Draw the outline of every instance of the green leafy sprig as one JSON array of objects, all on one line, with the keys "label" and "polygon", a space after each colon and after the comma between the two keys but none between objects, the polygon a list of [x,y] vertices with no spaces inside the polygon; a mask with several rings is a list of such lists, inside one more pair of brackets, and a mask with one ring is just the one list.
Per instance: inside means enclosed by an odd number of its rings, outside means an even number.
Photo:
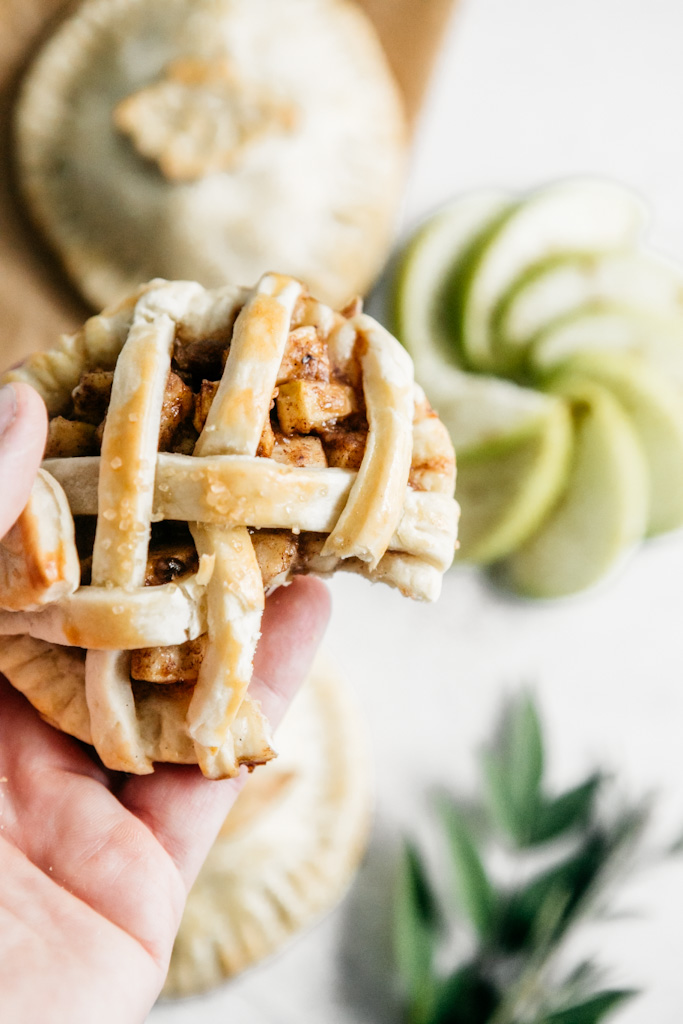
[{"label": "green leafy sprig", "polygon": [[[597,913],[597,899],[623,870],[634,863],[650,813],[646,803],[608,815],[603,807],[608,778],[595,772],[577,786],[551,797],[544,787],[545,754],[541,726],[534,702],[527,694],[510,705],[494,742],[484,755],[483,829],[470,810],[450,797],[441,796],[436,803],[451,866],[451,879],[460,912],[458,922],[472,952],[443,969],[444,954],[449,954],[449,909],[434,887],[417,846],[407,842],[400,862],[395,900],[395,957],[406,996],[408,1024],[596,1024],[636,992],[632,990],[600,988],[601,972],[589,961],[562,975],[557,961],[569,934],[578,922]],[[498,881],[488,866],[496,847],[505,853],[513,880]]]}]

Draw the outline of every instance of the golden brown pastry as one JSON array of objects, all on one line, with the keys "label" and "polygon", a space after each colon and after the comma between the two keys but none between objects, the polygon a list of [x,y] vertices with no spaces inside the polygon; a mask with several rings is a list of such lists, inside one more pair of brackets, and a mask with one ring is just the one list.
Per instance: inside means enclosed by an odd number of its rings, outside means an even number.
[{"label": "golden brown pastry", "polygon": [[85,0],[53,34],[28,70],[18,102],[16,124],[18,176],[29,210],[85,298],[97,309],[128,295],[133,288],[154,277],[193,279],[213,288],[229,280],[247,284],[274,266],[303,279],[315,294],[336,305],[365,289],[384,262],[402,189],[406,134],[400,98],[372,25],[356,3],[346,0]]},{"label": "golden brown pastry", "polygon": [[46,458],[27,509],[0,548],[0,668],[50,722],[94,745],[108,767],[138,773],[151,772],[154,761],[198,762],[206,776],[223,777],[274,757],[267,725],[247,693],[266,592],[301,572],[327,575],[341,568],[392,584],[414,599],[435,599],[454,552],[457,521],[454,454],[446,431],[414,383],[411,360],[395,339],[354,304],[340,314],[314,300],[295,279],[268,273],[251,292],[229,286],[211,292],[194,283],[154,281],[5,377],[32,383],[45,399],[50,417]]}]

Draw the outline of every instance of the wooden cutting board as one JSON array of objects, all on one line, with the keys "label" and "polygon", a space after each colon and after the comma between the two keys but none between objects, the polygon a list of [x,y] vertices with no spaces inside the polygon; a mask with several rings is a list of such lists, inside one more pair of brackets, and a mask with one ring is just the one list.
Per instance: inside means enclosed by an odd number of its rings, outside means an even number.
[{"label": "wooden cutting board", "polygon": [[[28,352],[51,345],[60,333],[73,331],[90,312],[76,293],[38,235],[34,232],[23,214],[12,173],[12,147],[11,118],[18,82],[34,51],[75,2],[71,0],[0,0],[0,369],[20,361]],[[358,0],[375,24],[404,97],[409,123],[414,125],[454,0]]]}]

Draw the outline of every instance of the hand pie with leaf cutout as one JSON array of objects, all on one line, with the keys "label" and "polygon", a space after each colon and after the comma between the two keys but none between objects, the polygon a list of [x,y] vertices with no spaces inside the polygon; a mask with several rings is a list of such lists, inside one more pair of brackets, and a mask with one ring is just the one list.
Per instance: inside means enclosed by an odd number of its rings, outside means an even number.
[{"label": "hand pie with leaf cutout", "polygon": [[335,305],[366,289],[386,256],[402,188],[406,146],[402,103],[380,44],[364,11],[345,0],[85,0],[49,39],[26,74],[19,97],[16,120],[18,178],[30,212],[83,295],[97,310],[126,296],[136,286],[155,277],[192,279],[212,288],[232,280],[246,285],[274,266],[305,281],[313,293]]}]

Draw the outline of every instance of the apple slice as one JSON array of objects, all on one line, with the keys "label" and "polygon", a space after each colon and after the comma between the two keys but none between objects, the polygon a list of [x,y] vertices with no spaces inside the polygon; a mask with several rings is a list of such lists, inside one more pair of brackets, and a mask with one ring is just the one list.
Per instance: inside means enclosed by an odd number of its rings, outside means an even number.
[{"label": "apple slice", "polygon": [[644,453],[649,476],[649,489],[650,499],[647,532],[652,535],[683,526],[683,402],[680,392],[661,373],[636,356],[586,353],[575,357],[565,366],[564,371],[587,377],[609,390],[628,414]]},{"label": "apple slice", "polygon": [[671,318],[680,320],[683,316],[683,274],[677,266],[652,254],[644,252],[569,252],[558,256],[545,258],[520,275],[500,301],[495,314],[494,343],[507,365],[516,365],[534,339],[553,322],[588,306],[616,305],[641,310],[665,319]]},{"label": "apple slice", "polygon": [[528,369],[533,376],[546,376],[577,354],[590,352],[605,353],[626,353],[641,357],[669,379],[679,389],[683,388],[683,317],[677,318],[659,316],[626,306],[590,304],[552,323],[535,338],[528,351],[527,359]]},{"label": "apple slice", "polygon": [[460,559],[486,563],[504,556],[529,535],[541,520],[560,490],[571,443],[571,428],[564,401],[500,379],[466,373],[446,364],[420,381],[449,432],[456,450],[458,465],[457,495],[462,509],[460,524]]},{"label": "apple slice", "polygon": [[443,295],[444,285],[453,267],[470,248],[473,242],[509,204],[509,198],[502,192],[485,191],[472,194],[455,202],[432,217],[421,227],[400,256],[390,290],[389,318],[395,334],[413,357],[418,375],[423,367],[445,360],[456,363],[457,355],[453,325],[449,321]]},{"label": "apple slice", "polygon": [[472,449],[534,432],[536,422],[547,414],[548,405],[555,405],[555,400],[535,390],[524,388],[512,382],[483,375],[470,374],[451,366],[443,365],[426,367],[418,378],[431,403],[447,427],[458,456]]},{"label": "apple slice", "polygon": [[500,355],[496,353],[492,339],[497,306],[517,278],[539,261],[567,251],[606,252],[631,245],[638,239],[645,222],[645,212],[641,203],[630,191],[611,183],[596,180],[583,179],[557,184],[537,191],[521,202],[509,208],[463,257],[450,282],[452,308],[455,316],[459,346],[468,365],[473,369],[487,373],[499,369]]},{"label": "apple slice", "polygon": [[497,578],[510,588],[530,597],[549,598],[571,594],[595,583],[645,534],[649,504],[648,477],[642,450],[628,417],[617,400],[607,391],[588,380],[571,376],[554,381],[553,390],[567,399],[574,419],[574,445],[572,463],[563,493],[543,524],[529,540],[496,567]]},{"label": "apple slice", "polygon": [[536,416],[526,422],[524,429],[459,453],[457,494],[461,509],[458,561],[486,564],[505,557],[527,539],[540,524],[562,490],[570,463],[572,439],[571,421],[565,403],[556,400],[546,404]]}]

